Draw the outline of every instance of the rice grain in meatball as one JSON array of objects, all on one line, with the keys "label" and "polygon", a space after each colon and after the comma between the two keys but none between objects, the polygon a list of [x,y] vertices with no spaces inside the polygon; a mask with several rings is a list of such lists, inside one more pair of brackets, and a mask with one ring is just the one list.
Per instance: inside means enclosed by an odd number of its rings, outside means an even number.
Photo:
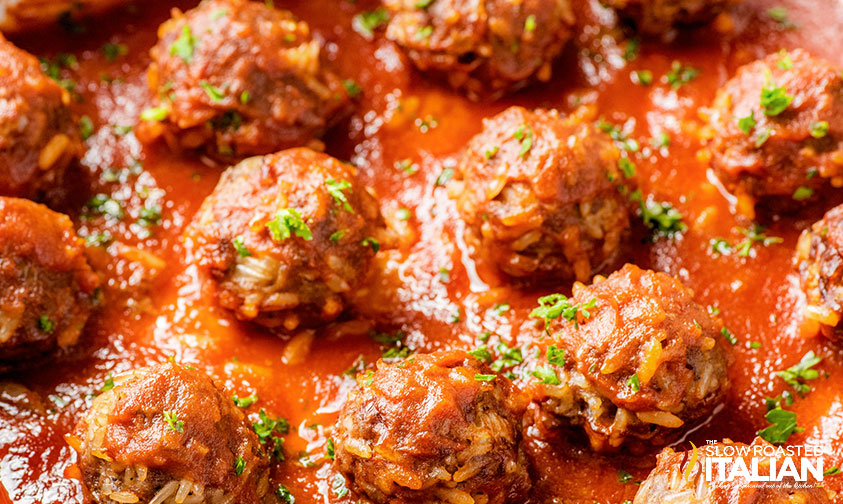
[{"label": "rice grain in meatball", "polygon": [[523,373],[524,387],[541,406],[543,413],[542,423],[549,428],[575,426],[583,428],[594,451],[612,451],[622,446],[634,450],[662,444],[681,433],[683,428],[711,414],[715,407],[724,401],[730,384],[727,372],[730,356],[722,345],[721,324],[693,299],[691,291],[671,276],[628,265],[604,279],[598,277],[592,285],[575,284],[571,299],[556,294],[542,299],[534,315],[550,323],[543,335],[534,341],[541,353],[537,357],[531,352],[526,366],[534,372]]},{"label": "rice grain in meatball", "polygon": [[220,305],[234,311],[238,318],[289,331],[323,324],[332,321],[342,313],[355,289],[364,279],[371,260],[385,238],[385,229],[376,200],[357,180],[356,169],[327,155],[303,148],[299,148],[245,160],[225,171],[214,192],[207,197],[188,232],[197,245],[200,264],[209,269],[218,285]]},{"label": "rice grain in meatball", "polygon": [[[667,447],[658,455],[657,465],[640,487],[635,497],[633,504],[783,504],[826,504],[831,502],[827,493],[817,481],[798,482],[788,475],[780,481],[766,482],[749,480],[738,474],[731,482],[720,479],[718,471],[722,463],[724,474],[730,474],[740,458],[744,468],[751,468],[753,463],[757,464],[757,474],[766,476],[770,475],[770,458],[775,459],[780,472],[786,458],[775,454],[776,447],[757,437],[751,445],[729,441],[704,445],[697,448],[697,457],[693,459],[693,452],[677,452]],[[800,467],[800,456],[790,457],[796,467]],[[709,480],[704,469],[710,462],[712,468]],[[724,461],[720,463],[707,460],[717,458]],[[689,469],[690,460],[696,460],[696,464]]]},{"label": "rice grain in meatball", "polygon": [[446,77],[451,86],[465,90],[471,98],[496,97],[503,93],[523,86],[531,80],[549,81],[551,74],[551,65],[571,36],[570,28],[573,23],[573,15],[569,0],[527,0],[515,2],[508,0],[436,0],[420,2],[416,0],[385,0],[385,5],[391,12],[391,20],[387,29],[387,37],[401,46],[421,71],[432,72]]},{"label": "rice grain in meatball", "polygon": [[76,343],[93,307],[98,279],[86,260],[82,241],[78,238],[69,217],[50,210],[44,206],[25,199],[0,197],[0,371],[28,364],[27,361],[45,356],[58,348],[66,348]]},{"label": "rice grain in meatball", "polygon": [[492,374],[488,367],[463,351],[444,351],[425,355],[419,354],[397,363],[379,362],[375,371],[359,374],[357,387],[351,391],[337,423],[336,466],[347,478],[352,488],[377,503],[400,502],[501,504],[508,502],[523,502],[530,485],[525,456],[519,447],[521,415],[525,404],[521,395],[506,378]]},{"label": "rice grain in meatball", "polygon": [[101,504],[144,502],[166,504],[190,503],[203,504],[234,503],[241,504],[278,503],[270,489],[268,458],[261,455],[259,440],[242,413],[234,404],[230,396],[222,393],[203,372],[170,362],[136,370],[114,377],[114,387],[102,393],[92,403],[90,412],[80,421],[70,442],[79,452],[79,463],[85,482],[95,501]]},{"label": "rice grain in meatball", "polygon": [[801,281],[801,286],[806,295],[807,303],[805,315],[807,321],[814,323],[824,335],[832,339],[838,339],[843,329],[839,327],[843,312],[843,205],[830,209],[823,218],[804,231],[797,244],[796,259]]},{"label": "rice grain in meatball", "polygon": [[546,282],[576,279],[584,281],[616,260],[629,226],[628,202],[617,186],[624,177],[618,168],[619,152],[608,137],[578,117],[560,118],[555,111],[539,110],[532,112],[520,107],[511,107],[498,115],[484,121],[484,130],[470,140],[462,155],[457,170],[458,181],[452,189],[460,215],[466,224],[468,241],[478,259],[498,268],[510,276]]},{"label": "rice grain in meatball", "polygon": [[607,0],[605,4],[617,10],[621,17],[632,20],[640,32],[652,35],[660,35],[666,33],[677,26],[701,24],[709,21],[731,4],[735,3],[735,0]]},{"label": "rice grain in meatball", "polygon": [[81,156],[83,149],[79,135],[69,107],[70,97],[68,92],[43,73],[39,61],[32,55],[14,46],[0,35],[0,196],[10,196],[41,200],[53,200],[60,197],[66,172],[73,162]]},{"label": "rice grain in meatball", "polygon": [[325,66],[319,41],[314,40],[307,24],[286,11],[275,9],[261,2],[242,0],[207,0],[183,14],[176,10],[173,17],[159,27],[159,42],[151,49],[152,63],[148,72],[149,86],[157,98],[144,117],[155,121],[145,124],[141,130],[142,139],[150,139],[163,135],[174,147],[191,149],[203,147],[210,153],[224,157],[266,154],[280,149],[307,145],[335,123],[347,105],[347,95],[341,81]]},{"label": "rice grain in meatball", "polygon": [[813,58],[803,50],[776,53],[739,68],[735,76],[718,91],[710,118],[713,134],[709,143],[712,167],[727,188],[739,195],[745,194],[756,200],[766,199],[780,209],[813,200],[816,191],[830,183],[835,187],[843,187],[843,79],[839,70],[827,62]]}]

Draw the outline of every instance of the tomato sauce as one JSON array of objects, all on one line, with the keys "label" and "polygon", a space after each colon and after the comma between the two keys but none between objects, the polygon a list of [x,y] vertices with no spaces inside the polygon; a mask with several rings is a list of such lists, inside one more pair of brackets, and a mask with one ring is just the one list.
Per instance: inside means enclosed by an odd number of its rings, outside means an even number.
[{"label": "tomato sauce", "polygon": [[[702,122],[697,114],[738,66],[783,48],[804,48],[814,55],[843,66],[839,29],[843,24],[843,4],[832,0],[746,0],[708,27],[679,32],[671,43],[642,40],[636,59],[626,61],[631,44],[596,0],[576,0],[577,34],[555,66],[554,80],[492,103],[474,103],[416,72],[396,47],[377,34],[371,41],[352,30],[352,16],[377,5],[369,0],[275,0],[276,6],[289,9],[312,26],[341,77],[353,79],[364,89],[353,116],[326,137],[326,152],[359,166],[362,181],[375,189],[386,214],[407,207],[411,239],[397,250],[378,253],[376,281],[358,315],[380,331],[405,331],[405,344],[417,353],[445,347],[474,348],[479,334],[488,330],[513,344],[541,292],[518,286],[473,264],[462,238],[462,226],[445,188],[436,183],[467,140],[481,129],[481,120],[511,105],[556,108],[568,114],[581,104],[594,107],[599,117],[621,126],[644,147],[663,132],[670,135],[669,149],[644,148],[635,158],[643,192],[669,202],[682,212],[689,230],[677,238],[636,243],[630,262],[673,274],[693,289],[700,304],[716,306],[736,339],[728,403],[698,429],[681,439],[680,446],[725,438],[748,443],[766,423],[764,397],[780,394],[787,385],[773,374],[796,363],[810,350],[822,357],[820,378],[810,382],[813,390],[790,407],[804,431],[789,438],[791,443],[823,447],[826,467],[843,464],[843,353],[839,345],[802,331],[800,313],[805,302],[791,261],[798,234],[843,198],[834,192],[803,213],[766,222],[768,235],[783,238],[781,243],[754,246],[751,257],[713,255],[709,240],[719,236],[733,243],[744,238],[735,228],[747,226],[709,177],[697,133]],[[273,468],[274,481],[285,484],[300,503],[355,501],[351,495],[340,499],[330,489],[334,476],[325,452],[331,426],[353,381],[346,370],[378,359],[382,348],[367,335],[318,331],[312,339],[285,339],[238,320],[214,304],[213,287],[185,257],[180,235],[225,167],[193,154],[172,155],[163,145],[141,145],[129,129],[150,101],[145,72],[158,25],[168,18],[171,6],[188,9],[197,1],[147,1],[119,8],[104,17],[82,21],[83,33],[70,33],[54,28],[13,38],[17,45],[43,58],[72,53],[79,63],[61,74],[75,81],[75,112],[90,117],[95,128],[66,209],[81,235],[111,234],[113,245],[91,251],[91,264],[104,275],[104,305],[93,314],[79,345],[44,368],[5,377],[34,391],[43,399],[47,414],[36,414],[5,388],[0,403],[0,502],[39,503],[84,502],[75,452],[63,441],[110,375],[170,358],[203,369],[240,397],[256,393],[260,400],[247,411],[286,417],[293,428],[285,443],[286,461]],[[607,503],[632,499],[638,485],[619,482],[618,469],[627,470],[640,481],[655,464],[654,456],[594,456],[581,439],[528,440],[538,483],[532,501]],[[88,215],[85,202],[100,192],[121,202],[125,215],[120,220]],[[675,60],[699,70],[698,76],[676,90],[661,81]],[[146,227],[137,223],[141,208],[158,203],[162,209],[161,223]],[[770,7],[784,6],[794,27],[784,27],[766,13]],[[125,44],[126,54],[108,59],[101,49],[104,43]],[[636,70],[651,70],[654,84],[641,87],[630,76]],[[825,479],[828,489],[843,493],[843,475]],[[499,314],[490,308],[507,302],[512,308]]]}]

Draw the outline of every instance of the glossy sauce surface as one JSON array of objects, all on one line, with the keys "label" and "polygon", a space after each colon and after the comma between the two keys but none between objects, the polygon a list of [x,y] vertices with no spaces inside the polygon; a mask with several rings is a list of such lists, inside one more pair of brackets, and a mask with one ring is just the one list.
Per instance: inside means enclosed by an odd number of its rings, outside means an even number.
[{"label": "glossy sauce surface", "polygon": [[[513,105],[556,108],[568,114],[581,104],[595,108],[596,116],[620,125],[644,147],[635,157],[643,192],[679,208],[689,229],[680,238],[633,244],[631,262],[675,275],[694,291],[699,304],[717,306],[726,325],[737,338],[729,402],[701,428],[686,437],[697,444],[726,437],[748,443],[766,425],[764,397],[780,394],[787,386],[772,373],[797,363],[808,350],[824,357],[811,393],[790,406],[804,431],[789,441],[824,447],[827,467],[843,464],[843,352],[838,345],[800,331],[803,298],[791,260],[798,233],[843,198],[832,193],[801,214],[769,221],[768,235],[783,238],[780,244],[754,246],[751,257],[713,255],[709,240],[719,236],[734,244],[744,238],[737,229],[750,223],[734,216],[729,201],[708,178],[696,133],[702,122],[697,114],[738,66],[783,48],[801,48],[843,66],[839,29],[843,24],[843,4],[832,0],[746,0],[708,28],[679,32],[673,42],[643,41],[633,62],[623,58],[631,43],[614,25],[614,16],[595,1],[576,0],[577,34],[555,66],[553,81],[491,103],[474,103],[417,73],[394,45],[378,35],[370,42],[351,29],[354,14],[376,7],[372,1],[275,0],[276,7],[289,9],[312,26],[341,77],[355,80],[363,90],[353,116],[326,137],[326,152],[358,165],[362,180],[376,190],[386,218],[407,207],[411,239],[397,250],[378,253],[375,285],[367,290],[368,301],[355,312],[364,329],[345,334],[333,327],[291,341],[237,320],[214,303],[213,287],[192,265],[180,235],[225,168],[194,154],[173,155],[162,145],[142,146],[128,129],[150,101],[145,72],[158,27],[173,5],[187,10],[197,2],[143,2],[87,22],[83,34],[67,34],[57,28],[12,39],[16,44],[39,56],[53,58],[59,53],[74,53],[79,65],[61,73],[76,82],[75,112],[91,117],[95,128],[67,207],[80,235],[111,234],[113,243],[89,250],[93,267],[105,275],[105,303],[92,317],[78,346],[43,368],[6,377],[39,393],[47,413],[41,415],[9,390],[0,399],[0,484],[0,502],[83,502],[74,452],[63,440],[111,374],[170,358],[203,369],[240,397],[256,393],[260,400],[248,410],[287,418],[293,428],[285,443],[287,460],[273,469],[274,481],[287,485],[299,503],[355,501],[351,495],[340,500],[330,488],[335,476],[325,456],[330,428],[354,379],[343,371],[378,359],[383,348],[368,335],[368,329],[406,332],[404,344],[417,353],[448,347],[472,349],[486,330],[512,345],[541,292],[520,286],[474,265],[462,239],[462,227],[446,189],[435,183],[468,139],[482,128],[481,120]],[[594,457],[582,439],[527,440],[538,480],[532,502],[620,502],[633,497],[638,485],[619,483],[619,468],[642,480],[655,463],[653,456]],[[121,202],[125,215],[119,220],[90,215],[85,202],[101,192]],[[700,71],[698,77],[676,90],[662,80],[675,59]],[[144,204],[163,207],[161,223],[146,228],[137,222]],[[785,6],[794,28],[784,28],[766,13],[772,6]],[[107,42],[125,44],[129,52],[109,62],[100,48]],[[630,76],[634,70],[651,70],[654,84],[641,87]],[[657,150],[647,146],[663,131],[671,137],[669,148]],[[843,476],[826,478],[827,488],[843,492]],[[492,310],[506,302],[510,310]],[[569,292],[570,284],[552,290]]]}]

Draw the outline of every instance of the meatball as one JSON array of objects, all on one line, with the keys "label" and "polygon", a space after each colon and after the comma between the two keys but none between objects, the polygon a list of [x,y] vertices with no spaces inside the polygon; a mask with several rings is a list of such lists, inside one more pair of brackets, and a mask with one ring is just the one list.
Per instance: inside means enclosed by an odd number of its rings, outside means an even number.
[{"label": "meatball", "polygon": [[313,39],[307,24],[294,18],[291,13],[247,0],[207,0],[183,14],[179,11],[159,28],[159,41],[151,50],[152,61],[148,73],[148,82],[157,102],[141,117],[154,120],[141,128],[141,138],[148,141],[162,135],[173,147],[190,149],[203,147],[211,154],[224,157],[266,154],[280,149],[307,145],[338,120],[349,103],[343,83],[323,64],[320,43]]},{"label": "meatball", "polygon": [[76,234],[69,218],[32,201],[15,198],[0,197],[0,370],[7,370],[46,355],[59,348],[68,347],[76,343],[94,305],[98,278],[86,261],[83,244]]},{"label": "meatball", "polygon": [[531,315],[545,320],[544,336],[536,339],[538,350],[526,359],[533,373],[522,373],[525,388],[541,407],[540,421],[547,427],[582,426],[594,451],[612,451],[623,445],[635,451],[667,442],[687,424],[706,417],[724,400],[730,383],[727,372],[731,357],[719,342],[722,325],[693,299],[691,291],[669,275],[641,269],[629,264],[605,279],[597,278],[592,285],[575,284],[571,298],[556,294],[540,299],[540,306]]},{"label": "meatball", "polygon": [[[711,471],[707,476],[704,468],[710,463],[706,459],[716,457],[725,459],[724,474],[729,475],[738,459],[742,459],[744,468],[751,468],[754,460],[758,465],[758,474],[769,475],[769,466],[771,457],[777,460],[777,466],[781,468],[785,458],[775,452],[775,447],[759,437],[750,445],[729,441],[701,446],[696,449],[696,459],[693,452],[677,452],[667,447],[658,455],[657,465],[640,487],[634,499],[634,504],[666,504],[680,502],[686,504],[792,504],[796,503],[813,504],[823,504],[831,502],[826,491],[815,482],[797,482],[787,476],[780,482],[754,482],[738,475],[730,482],[718,477],[719,463],[711,462]],[[692,460],[696,461],[695,465],[688,467]],[[798,468],[799,461],[793,460]]]},{"label": "meatball", "polygon": [[779,206],[796,206],[811,199],[815,192],[829,182],[836,187],[843,187],[843,81],[840,71],[827,62],[812,58],[803,50],[773,54],[738,69],[737,74],[719,90],[709,120],[714,133],[709,143],[712,167],[727,188],[739,195],[747,194],[752,201],[766,198]]},{"label": "meatball", "polygon": [[376,503],[397,502],[490,503],[523,502],[530,487],[525,455],[519,446],[521,417],[526,403],[507,378],[492,374],[488,367],[463,351],[442,351],[431,354],[414,356],[399,363],[388,364],[380,360],[376,370],[358,375],[358,386],[351,391],[337,423],[336,466],[347,478],[353,488]]},{"label": "meatball", "polygon": [[387,236],[376,200],[358,181],[355,168],[326,155],[303,147],[260,157],[249,158],[225,171],[213,193],[207,197],[188,232],[197,246],[200,264],[209,269],[219,288],[218,298],[221,305],[234,311],[238,318],[289,331],[324,324],[338,317],[365,276],[372,258]]},{"label": "meatball", "polygon": [[655,35],[664,34],[679,25],[689,25],[705,23],[709,21],[735,1],[731,0],[609,0],[604,3],[617,10],[620,16],[634,22],[638,30],[646,34]]},{"label": "meatball", "polygon": [[0,196],[11,196],[42,200],[51,200],[58,196],[64,182],[66,172],[73,161],[81,156],[83,149],[76,125],[69,108],[70,94],[42,72],[39,62],[35,57],[11,44],[0,35]]},{"label": "meatball", "polygon": [[457,170],[458,181],[451,191],[467,230],[467,241],[473,248],[477,259],[495,265],[509,276],[542,281],[585,280],[618,258],[621,243],[630,225],[628,202],[617,186],[622,177],[618,168],[618,150],[607,137],[590,124],[575,116],[563,119],[554,111],[528,111],[520,107],[511,107],[500,114],[484,121],[484,130],[470,140],[461,157]]},{"label": "meatball", "polygon": [[801,286],[806,295],[807,305],[805,315],[807,321],[815,324],[824,335],[832,339],[838,339],[843,331],[843,327],[838,327],[843,313],[843,205],[830,209],[822,219],[803,232],[797,244],[796,262],[800,274]]},{"label": "meatball", "polygon": [[209,503],[229,502],[242,503],[277,503],[269,487],[269,464],[267,456],[262,458],[259,440],[242,413],[233,403],[231,396],[223,394],[203,372],[171,362],[132,371],[114,378],[114,387],[95,398],[89,412],[79,423],[70,442],[79,452],[79,463],[86,485],[98,504],[141,502],[179,503],[184,502]]},{"label": "meatball", "polygon": [[422,71],[432,71],[446,77],[451,86],[465,90],[472,99],[483,97],[496,98],[505,92],[521,87],[533,79],[549,81],[552,62],[560,53],[571,35],[570,29],[574,19],[569,0],[527,0],[515,2],[507,0],[386,0],[384,4],[391,12],[391,20],[387,29],[387,37],[405,49],[414,64]]}]

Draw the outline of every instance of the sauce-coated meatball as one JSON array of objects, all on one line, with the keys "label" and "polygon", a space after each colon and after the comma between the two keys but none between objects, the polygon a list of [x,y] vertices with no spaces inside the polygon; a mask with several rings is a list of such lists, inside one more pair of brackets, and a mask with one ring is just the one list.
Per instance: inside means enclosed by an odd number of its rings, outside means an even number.
[{"label": "sauce-coated meatball", "polygon": [[498,267],[508,275],[547,282],[576,279],[585,281],[617,258],[622,240],[629,227],[628,203],[617,185],[623,177],[618,168],[618,150],[607,137],[590,124],[575,116],[563,119],[554,111],[528,111],[520,107],[512,107],[485,121],[483,131],[471,139],[462,155],[457,171],[458,182],[452,188],[459,212],[466,224],[468,241],[478,259]]},{"label": "sauce-coated meatball", "polygon": [[680,25],[690,25],[704,23],[712,19],[720,12],[734,2],[734,0],[607,0],[605,4],[618,10],[620,16],[633,21],[639,31],[647,34],[656,35],[663,34]]},{"label": "sauce-coated meatball", "polygon": [[174,363],[164,363],[114,377],[114,386],[93,400],[90,412],[81,420],[71,441],[80,454],[79,464],[86,484],[98,503],[105,504],[140,502],[158,502],[165,504],[188,502],[215,504],[225,502],[252,504],[277,502],[269,488],[268,458],[260,456],[261,450],[258,438],[229,395],[221,393],[205,373]]},{"label": "sauce-coated meatball", "polygon": [[527,0],[515,2],[508,0],[437,0],[422,2],[415,0],[386,0],[385,4],[392,14],[386,36],[403,47],[416,66],[423,71],[431,71],[444,75],[452,87],[464,89],[471,98],[496,97],[506,91],[521,87],[533,79],[544,81],[550,80],[552,63],[570,37],[570,25],[574,22],[569,0]]},{"label": "sauce-coated meatball", "polygon": [[324,66],[319,42],[313,39],[307,24],[296,19],[288,12],[247,0],[208,0],[183,14],[178,12],[159,28],[159,42],[151,49],[152,62],[148,74],[149,85],[155,95],[157,108],[151,109],[149,118],[161,120],[146,123],[141,130],[141,138],[148,139],[161,135],[174,147],[191,149],[203,146],[210,153],[221,156],[243,156],[263,154],[286,148],[306,145],[333,124],[347,105],[347,95],[340,80]]},{"label": "sauce-coated meatball", "polygon": [[[604,279],[597,278],[591,286],[576,284],[570,300],[557,295],[542,299],[534,315],[550,322],[543,336],[535,341],[541,352],[537,358],[532,352],[528,366],[540,371],[523,386],[542,407],[542,423],[550,427],[574,425],[584,428],[592,448],[598,451],[610,451],[624,444],[630,449],[662,444],[678,433],[683,426],[708,416],[724,399],[730,383],[727,373],[730,356],[719,343],[722,325],[693,300],[691,292],[671,276],[628,265]],[[570,311],[575,305],[578,309],[572,317]]]},{"label": "sauce-coated meatball", "polygon": [[810,199],[816,190],[830,182],[835,187],[843,186],[843,79],[839,70],[828,63],[811,57],[802,50],[777,53],[739,68],[735,76],[720,89],[714,103],[710,120],[713,131],[710,147],[712,166],[726,187],[737,194],[746,194],[755,199],[770,198],[779,207],[795,206]]},{"label": "sauce-coated meatball", "polygon": [[69,217],[50,210],[44,206],[24,199],[0,197],[0,371],[21,365],[24,361],[40,357],[58,348],[67,347],[76,343],[93,306],[98,279],[87,263],[82,242],[77,236]]},{"label": "sauce-coated meatball", "polygon": [[424,355],[416,355],[399,363],[379,362],[376,371],[358,375],[358,386],[351,391],[337,423],[336,466],[348,479],[354,489],[378,503],[395,502],[460,503],[497,504],[523,501],[530,486],[524,453],[519,447],[521,415],[525,404],[521,395],[506,378],[492,374],[488,367],[462,351],[445,351]]},{"label": "sauce-coated meatball", "polygon": [[843,316],[843,205],[829,210],[822,219],[803,232],[798,242],[796,258],[801,280],[801,285],[807,297],[806,319],[817,324],[821,332],[831,339],[838,339],[843,329],[838,327]]},{"label": "sauce-coated meatball", "polygon": [[357,180],[356,169],[327,155],[300,147],[261,157],[249,158],[225,171],[213,193],[207,197],[188,233],[198,245],[200,263],[209,268],[219,286],[219,304],[234,311],[238,318],[289,331],[322,324],[337,318],[365,276],[371,260],[384,238],[385,229],[376,200]]},{"label": "sauce-coated meatball", "polygon": [[11,44],[0,36],[0,195],[42,200],[51,199],[61,191],[67,168],[84,152],[69,106],[70,94],[42,72],[39,62],[35,57]]},{"label": "sauce-coated meatball", "polygon": [[[728,441],[700,446],[695,459],[692,452],[677,452],[667,447],[658,455],[657,465],[640,487],[634,500],[634,504],[796,504],[826,504],[830,502],[827,492],[815,481],[797,483],[792,477],[784,477],[782,481],[764,482],[753,481],[739,475],[730,481],[726,481],[734,468],[741,466],[737,459],[742,459],[744,468],[751,468],[754,461],[758,466],[758,475],[770,475],[770,458],[776,459],[780,472],[785,458],[775,454],[775,447],[759,437],[750,445]],[[791,457],[797,468],[800,467],[800,456]],[[721,479],[718,472],[721,466],[727,478]],[[711,462],[711,473],[706,475],[705,468]],[[717,458],[725,462],[719,463],[706,459]],[[691,460],[697,460],[696,464],[688,469]]]}]

